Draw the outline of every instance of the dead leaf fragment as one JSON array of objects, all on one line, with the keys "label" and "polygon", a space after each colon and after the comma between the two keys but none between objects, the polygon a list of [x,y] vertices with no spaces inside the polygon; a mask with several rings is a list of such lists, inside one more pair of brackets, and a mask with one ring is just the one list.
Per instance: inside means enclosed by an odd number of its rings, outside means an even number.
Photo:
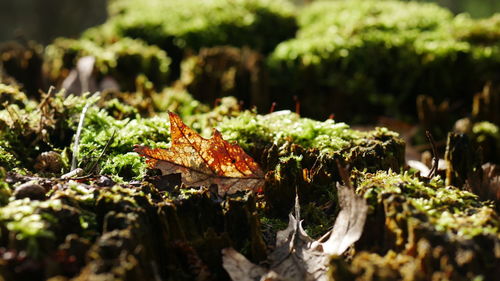
[{"label": "dead leaf fragment", "polygon": [[276,250],[268,256],[270,266],[269,269],[253,264],[242,255],[231,248],[223,249],[223,266],[233,281],[267,280],[310,281],[319,281],[328,280],[326,274],[330,255],[340,255],[349,247],[361,237],[368,209],[365,200],[355,194],[354,189],[337,184],[339,202],[341,209],[334,225],[333,229],[317,240],[310,238],[301,226],[300,213],[300,207],[296,198],[295,211],[295,216],[290,213],[289,218],[289,224],[287,228],[277,233]]},{"label": "dead leaf fragment", "polygon": [[254,264],[247,259],[241,254],[232,248],[226,248],[222,250],[223,258],[223,266],[229,274],[232,280],[247,281],[262,280],[261,276],[262,277],[267,273],[266,269],[260,266]]},{"label": "dead leaf fragment", "polygon": [[160,169],[164,175],[176,173],[181,173],[182,181],[186,186],[209,186],[213,184],[217,184],[219,195],[230,194],[243,190],[256,190],[264,184],[264,174],[256,162],[236,144],[232,144],[224,140],[218,131],[214,129],[213,137],[209,139],[203,138],[196,132],[184,124],[179,116],[170,112],[169,115],[171,131],[171,147],[167,149],[157,148],[155,149],[143,146],[138,146],[133,150],[146,158],[150,168]]},{"label": "dead leaf fragment", "polygon": [[368,206],[363,198],[356,195],[353,189],[337,184],[338,194],[338,199],[341,210],[337,216],[330,238],[323,245],[324,251],[332,254],[339,255],[346,251],[350,246],[358,240],[361,236],[366,219],[368,208]]}]

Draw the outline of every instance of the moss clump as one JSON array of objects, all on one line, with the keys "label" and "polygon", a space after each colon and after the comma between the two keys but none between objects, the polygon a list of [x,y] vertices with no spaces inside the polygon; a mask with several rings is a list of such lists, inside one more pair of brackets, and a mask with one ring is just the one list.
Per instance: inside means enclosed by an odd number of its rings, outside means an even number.
[{"label": "moss clump", "polygon": [[47,256],[58,244],[63,242],[68,234],[77,234],[85,238],[93,239],[96,234],[97,228],[95,215],[93,211],[95,199],[94,189],[87,185],[70,182],[68,183],[59,183],[58,188],[49,193],[50,198],[45,201],[31,200],[27,198],[15,200],[11,198],[8,204],[0,208],[0,224],[5,227],[0,234],[2,246],[8,245],[13,248],[26,250],[28,255],[34,258],[40,258],[42,254]]},{"label": "moss clump", "polygon": [[386,199],[388,194],[399,194],[403,195],[408,203],[425,217],[421,219],[432,226],[433,231],[445,233],[451,238],[456,239],[471,239],[479,235],[491,235],[498,236],[500,223],[494,210],[490,204],[481,201],[477,195],[457,188],[452,186],[445,186],[444,181],[439,178],[434,178],[430,182],[426,183],[407,173],[403,174],[398,174],[391,172],[378,172],[375,174],[363,174],[357,181],[357,190],[367,198],[368,202],[373,206],[380,204]]},{"label": "moss clump", "polygon": [[[18,168],[32,170],[37,167],[39,156],[48,151],[56,152],[61,158],[62,166],[52,173],[60,174],[67,172],[70,155],[82,109],[87,104],[91,105],[86,115],[80,141],[78,158],[79,164],[87,172],[103,172],[113,174],[116,180],[129,179],[137,179],[145,174],[145,165],[137,154],[131,152],[135,144],[142,144],[152,146],[165,146],[169,139],[168,117],[166,117],[165,110],[175,111],[185,118],[196,113],[208,112],[208,108],[192,98],[189,94],[183,91],[167,88],[158,93],[151,89],[142,88],[134,94],[149,99],[151,111],[146,117],[159,111],[163,112],[160,116],[147,118],[141,116],[135,108],[135,100],[129,98],[130,94],[124,93],[113,96],[84,95],[79,97],[71,96],[66,97],[64,92],[53,94],[44,94],[42,102],[28,101],[24,94],[17,104],[10,104],[0,112],[0,151],[4,151],[0,157],[0,165],[8,169]],[[31,144],[30,149],[26,149],[25,143]]]},{"label": "moss clump", "polygon": [[380,172],[372,173],[357,172],[352,176],[357,186],[357,192],[365,197],[370,206],[369,213],[362,238],[357,244],[351,260],[347,263],[336,257],[332,258],[330,272],[334,278],[344,278],[356,280],[399,280],[403,279],[414,280],[437,280],[445,278],[452,280],[470,280],[476,278],[487,280],[494,278],[499,255],[495,248],[500,242],[499,226],[500,222],[497,214],[489,202],[483,202],[475,195],[452,186],[445,186],[444,181],[437,177],[424,181],[408,173]]},{"label": "moss clump", "polygon": [[480,138],[480,142],[482,138],[491,137],[496,139],[500,139],[500,131],[497,125],[494,124],[490,122],[485,121],[481,122],[475,123],[471,131]]},{"label": "moss clump", "polygon": [[145,195],[142,191],[137,189],[133,189],[117,185],[115,185],[108,189],[107,189],[100,193],[97,199],[97,204],[113,204],[117,206],[116,211],[126,211],[126,208],[135,208],[139,207],[139,203],[138,203],[135,198],[142,197]]},{"label": "moss clump", "polygon": [[3,205],[7,204],[8,200],[12,193],[12,192],[8,184],[5,182],[6,172],[4,168],[0,166],[0,206],[5,206]]},{"label": "moss clump", "polygon": [[274,144],[280,146],[289,141],[306,148],[316,148],[322,153],[332,153],[343,149],[349,146],[351,140],[363,137],[361,132],[351,130],[347,124],[343,123],[337,123],[332,120],[328,120],[321,122],[306,118],[302,118],[297,114],[287,111],[282,111],[273,113],[266,115],[258,115],[247,110],[236,118],[229,118],[218,124],[218,128],[227,140],[235,141],[247,151],[252,151],[254,146],[270,145]]},{"label": "moss clump", "polygon": [[62,206],[61,201],[55,200],[43,202],[39,201],[31,201],[27,199],[13,201],[0,209],[0,222],[5,225],[7,231],[0,233],[1,238],[9,240],[9,235],[15,238],[10,242],[22,244],[29,255],[34,256],[41,254],[40,250],[44,241],[49,240],[55,240],[55,233],[49,228],[53,225],[57,225],[58,221],[51,212],[56,212],[61,210]]},{"label": "moss clump", "polygon": [[155,46],[150,46],[142,41],[128,38],[123,38],[118,41],[103,45],[98,44],[92,41],[84,39],[77,40],[60,38],[56,40],[45,49],[45,69],[50,79],[55,82],[60,82],[66,77],[71,69],[75,67],[77,60],[85,56],[91,56],[95,57],[95,72],[98,83],[105,77],[110,76],[117,80],[122,90],[133,90],[135,86],[135,80],[138,75],[143,74],[154,83],[155,87],[160,88],[166,84],[169,80],[169,71],[170,59],[164,51]]},{"label": "moss clump", "polygon": [[[273,1],[265,0],[249,1],[245,0],[233,1],[222,0],[210,1],[189,0],[163,1],[155,0],[146,2],[135,0],[120,0],[111,2],[109,9],[111,18],[104,28],[115,32],[119,36],[126,36],[142,39],[149,43],[164,47],[173,45],[180,49],[190,48],[195,50],[207,46],[225,45],[242,46],[246,45],[265,52],[271,51],[276,44],[285,39],[292,37],[296,28],[292,5],[284,1]],[[96,39],[96,31],[89,31],[85,36]],[[274,29],[268,29],[271,25]]]},{"label": "moss clump", "polygon": [[[439,177],[424,181],[408,173],[400,174],[389,172],[378,172],[373,174],[367,173],[358,173],[353,176],[357,185],[357,191],[363,195],[371,206],[364,234],[357,248],[362,252],[356,252],[350,265],[339,263],[338,259],[332,260],[332,273],[338,277],[345,274],[357,279],[363,276],[367,281],[383,277],[390,280],[411,276],[417,280],[425,280],[435,276],[454,276],[449,278],[456,280],[468,279],[479,276],[488,279],[494,271],[495,261],[499,256],[493,249],[500,241],[499,229],[500,222],[497,214],[489,203],[481,201],[477,195],[451,186],[445,186],[443,181]],[[370,270],[371,275],[362,275]]]},{"label": "moss clump", "polygon": [[209,47],[227,45],[240,47],[246,46],[264,53],[270,53],[278,43],[294,36],[297,27],[295,19],[293,6],[286,0],[240,0],[236,1],[224,0],[205,1],[197,0],[176,0],[168,1],[154,0],[150,1],[128,0],[119,0],[110,2],[109,9],[109,20],[100,26],[89,29],[82,36],[96,42],[112,42],[124,37],[136,38],[158,46],[167,51],[173,61],[172,68],[173,76],[178,77],[180,73],[180,65],[185,55],[192,50],[196,51],[203,47]]},{"label": "moss clump", "polygon": [[394,251],[390,251],[385,254],[381,254],[366,252],[362,252],[356,255],[348,265],[339,256],[332,258],[330,265],[330,277],[336,280],[417,280],[487,280],[486,276],[491,276],[491,272],[465,272],[457,270],[453,261],[454,257],[448,253],[443,246],[433,246],[427,239],[421,239],[417,244],[413,253],[398,253]]},{"label": "moss clump", "polygon": [[466,14],[460,14],[454,21],[454,27],[455,37],[473,44],[493,46],[500,41],[500,14],[495,14],[489,18],[475,20],[471,18]]},{"label": "moss clump", "polygon": [[221,132],[226,140],[235,141],[257,160],[267,172],[265,185],[263,190],[265,199],[265,216],[272,221],[277,218],[286,220],[287,215],[292,208],[297,188],[304,211],[305,229],[315,235],[327,230],[336,211],[336,195],[333,183],[341,180],[337,163],[371,171],[392,169],[397,170],[401,169],[404,162],[404,142],[394,133],[382,128],[367,132],[362,132],[350,129],[348,125],[330,120],[322,122],[302,117],[288,111],[277,112],[266,115],[260,115],[247,111],[241,113],[235,117],[223,119],[217,127]]},{"label": "moss clump", "polygon": [[472,128],[472,137],[476,145],[481,148],[483,160],[485,162],[499,163],[500,155],[500,131],[498,126],[490,122],[484,121],[475,123]]},{"label": "moss clump", "polygon": [[2,143],[4,144],[0,144],[0,167],[2,167],[10,170],[15,168],[15,167],[19,166],[20,163],[16,158],[11,152],[11,148],[8,143]]},{"label": "moss clump", "polygon": [[160,112],[164,112],[171,111],[176,113],[183,117],[187,117],[208,112],[209,111],[209,107],[195,99],[187,92],[184,90],[180,90],[172,88],[166,88],[161,92],[152,96],[152,99],[157,111]]},{"label": "moss clump", "polygon": [[154,88],[154,84],[144,75],[139,75],[136,80],[136,90],[132,92],[117,92],[111,91],[103,93],[101,99],[97,105],[110,113],[110,115],[117,119],[131,118],[135,118],[137,113],[144,117],[150,117],[158,115],[164,115],[168,111],[175,112],[184,118],[190,116],[209,112],[209,107],[194,98],[185,90],[173,87],[166,87],[159,91]]},{"label": "moss clump", "polygon": [[15,104],[19,106],[24,106],[27,104],[25,103],[30,103],[25,93],[21,90],[19,86],[17,86],[10,84],[6,84],[0,83],[0,109],[5,109],[6,104],[7,105],[11,105]]},{"label": "moss clump", "polygon": [[135,153],[130,152],[125,154],[120,154],[110,157],[103,162],[101,168],[100,173],[113,176],[111,177],[116,181],[120,181],[124,179],[142,179],[146,174],[146,170],[147,166],[143,160]]},{"label": "moss clump", "polygon": [[[375,3],[372,1],[358,0],[350,3],[338,1],[319,1],[302,11],[298,17],[298,21],[301,28],[299,37],[317,37],[326,32],[335,34],[340,33],[345,35],[349,35],[381,31],[398,33],[402,31],[409,31],[413,30],[418,32],[427,31],[433,31],[440,28],[443,23],[451,20],[453,16],[451,12],[436,5],[425,3],[400,3],[396,1],[379,1]],[[357,8],[348,10],[353,7]]]},{"label": "moss clump", "polygon": [[[145,166],[142,162],[138,154],[132,152],[134,145],[141,144],[152,146],[166,145],[169,138],[169,129],[167,119],[158,117],[149,118],[149,119],[139,117],[132,119],[117,120],[112,117],[104,110],[95,107],[90,109],[87,115],[85,123],[86,124],[81,136],[79,158],[80,162],[79,166],[89,170],[92,166],[97,167],[102,173],[106,172],[112,174],[115,180],[122,178],[129,180],[136,179],[145,173]],[[95,161],[99,161],[96,166]]]},{"label": "moss clump", "polygon": [[[322,122],[307,118],[302,118],[298,115],[289,111],[282,111],[264,115],[260,115],[247,111],[234,118],[227,118],[220,122],[217,127],[227,140],[235,141],[247,151],[251,152],[256,158],[260,157],[264,150],[274,146],[284,151],[292,144],[306,150],[315,150],[319,157],[323,156],[331,158],[337,158],[361,169],[367,168],[374,171],[383,167],[397,169],[402,165],[404,150],[404,143],[397,134],[384,128],[377,128],[371,131],[363,132],[351,129],[347,124],[330,120]],[[284,157],[290,157],[287,153]]]},{"label": "moss clump", "polygon": [[26,168],[31,170],[35,164],[35,159],[44,152],[55,150],[61,151],[65,148],[68,147],[75,132],[79,116],[86,102],[95,101],[96,97],[90,97],[87,95],[80,97],[71,96],[65,97],[64,91],[54,94],[44,94],[42,98],[43,102],[38,103],[27,100],[20,104],[13,104],[0,111],[0,146],[9,153],[3,156],[4,165],[12,167],[19,163],[18,168]]},{"label": "moss clump", "polygon": [[[488,46],[476,45],[454,36],[454,20],[450,12],[433,4],[414,3],[406,3],[398,1],[317,1],[302,10],[298,17],[300,28],[296,38],[282,43],[275,49],[268,61],[273,77],[271,81],[276,89],[271,93],[279,93],[272,99],[292,102],[289,94],[298,95],[304,108],[311,110],[303,113],[321,119],[333,112],[340,118],[356,121],[366,121],[372,118],[365,113],[399,115],[405,117],[415,116],[414,99],[416,95],[425,93],[441,101],[445,98],[460,98],[469,97],[498,72],[493,67],[499,63],[500,53],[495,45]],[[355,120],[359,113],[363,113],[367,120]],[[279,95],[286,92],[286,96]],[[473,28],[469,25],[464,28]]]}]

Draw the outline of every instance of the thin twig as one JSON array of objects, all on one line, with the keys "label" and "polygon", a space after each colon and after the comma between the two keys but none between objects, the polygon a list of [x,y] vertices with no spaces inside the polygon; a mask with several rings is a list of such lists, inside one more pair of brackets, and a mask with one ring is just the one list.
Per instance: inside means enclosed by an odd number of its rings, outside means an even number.
[{"label": "thin twig", "polygon": [[90,168],[86,173],[90,175],[96,167],[101,158],[103,157],[109,146],[112,142],[114,139],[116,132],[116,130],[114,130],[111,136],[108,140],[103,149],[98,157],[94,162]]},{"label": "thin twig", "polygon": [[272,102],[271,107],[269,113],[273,113],[275,110],[277,103],[276,102]]},{"label": "thin twig", "polygon": [[426,130],[426,136],[431,146],[433,157],[433,161],[432,166],[427,177],[429,178],[433,178],[437,173],[438,171],[439,159],[437,155],[437,153],[436,144],[430,131]]},{"label": "thin twig", "polygon": [[300,116],[300,114],[301,104],[299,99],[298,96],[293,96],[293,98],[295,102],[295,113]]},{"label": "thin twig", "polygon": [[31,144],[33,146],[41,139],[44,137],[44,125],[46,117],[49,113],[48,114],[48,109],[46,108],[45,107],[49,101],[53,91],[55,90],[55,86],[50,86],[48,91],[46,94],[41,91],[40,92],[42,96],[42,100],[38,106],[38,110],[40,113],[40,118],[37,130],[37,136],[33,141]]},{"label": "thin twig", "polygon": [[77,163],[77,159],[79,154],[79,150],[80,138],[84,123],[85,116],[88,109],[93,103],[89,102],[84,106],[84,107],[80,116],[80,118],[76,134],[75,141],[73,147],[73,154],[71,167],[71,171],[75,169],[76,169]]},{"label": "thin twig", "polygon": [[41,115],[39,126],[39,131],[41,131],[43,126],[44,118],[47,113],[44,109],[45,106],[48,102],[49,101],[53,91],[55,90],[55,87],[51,86],[50,86],[48,91],[47,93],[43,93],[41,90],[40,92],[42,96],[42,99],[39,105],[38,106],[38,110],[40,111]]},{"label": "thin twig", "polygon": [[38,108],[43,108],[48,101],[52,93],[55,89],[55,87],[54,86],[50,86],[47,93],[45,93],[42,91],[40,91],[41,96],[42,94],[42,99],[39,105],[38,104]]},{"label": "thin twig", "polygon": [[295,200],[294,211],[295,209],[295,218],[297,221],[297,227],[300,227],[300,222],[301,224],[300,217],[300,207],[299,200],[298,189],[298,185],[296,185],[295,188],[296,193]]},{"label": "thin twig", "polygon": [[24,127],[21,122],[21,118],[19,114],[18,114],[16,110],[12,109],[12,107],[6,102],[4,105],[13,123],[18,123],[19,127],[21,128],[21,132],[24,133]]}]

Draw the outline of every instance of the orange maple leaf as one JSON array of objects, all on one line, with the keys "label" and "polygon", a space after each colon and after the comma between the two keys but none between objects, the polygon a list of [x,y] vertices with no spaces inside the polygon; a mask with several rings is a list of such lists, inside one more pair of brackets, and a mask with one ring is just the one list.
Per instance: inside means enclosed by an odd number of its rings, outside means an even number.
[{"label": "orange maple leaf", "polygon": [[169,112],[171,132],[171,145],[170,149],[155,148],[155,149],[143,146],[136,146],[134,151],[147,158],[147,162],[150,168],[160,169],[164,175],[176,173],[180,173],[183,183],[187,186],[208,186],[212,184],[217,184],[219,195],[230,194],[243,190],[252,190],[256,191],[264,184],[264,174],[256,162],[236,144],[231,144],[223,139],[221,133],[214,129],[213,138],[206,139],[184,124],[180,117],[173,113]]}]

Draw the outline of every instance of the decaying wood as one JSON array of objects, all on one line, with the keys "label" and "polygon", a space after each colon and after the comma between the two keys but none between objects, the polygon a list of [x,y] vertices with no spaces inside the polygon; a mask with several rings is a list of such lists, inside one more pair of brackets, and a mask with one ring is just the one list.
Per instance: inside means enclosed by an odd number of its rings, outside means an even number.
[{"label": "decaying wood", "polygon": [[477,172],[480,167],[478,165],[479,162],[477,158],[478,156],[472,143],[468,136],[464,134],[449,133],[447,143],[445,155],[445,160],[447,165],[446,176],[446,185],[453,185],[459,187],[463,187],[466,181],[476,181],[472,179],[477,177]]}]

